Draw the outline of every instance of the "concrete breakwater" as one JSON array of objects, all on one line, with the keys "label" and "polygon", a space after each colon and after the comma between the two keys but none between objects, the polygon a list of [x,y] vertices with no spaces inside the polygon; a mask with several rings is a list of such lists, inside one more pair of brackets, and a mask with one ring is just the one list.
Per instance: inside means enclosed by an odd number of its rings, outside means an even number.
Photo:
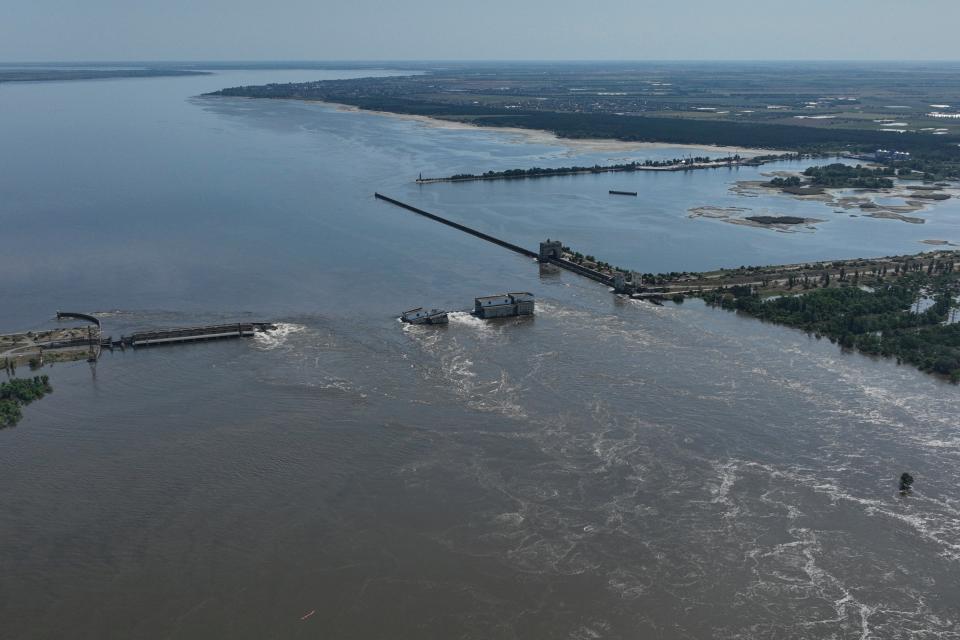
[{"label": "concrete breakwater", "polygon": [[542,264],[550,264],[613,288],[616,293],[630,295],[634,298],[655,301],[686,296],[698,296],[710,291],[732,287],[748,287],[766,296],[813,288],[880,281],[920,270],[947,269],[951,272],[960,267],[960,251],[939,251],[910,255],[863,259],[851,259],[759,267],[744,267],[699,273],[643,274],[618,268],[590,256],[583,256],[556,240],[541,242],[537,253],[378,193],[377,198],[537,260]]},{"label": "concrete breakwater", "polygon": [[379,193],[374,193],[376,198],[459,230],[525,256],[536,259],[542,263],[548,263],[609,286],[613,286],[613,278],[601,272],[575,263],[565,258],[561,254],[556,252],[546,253],[542,250],[538,253],[455,222]]},{"label": "concrete breakwater", "polygon": [[459,230],[528,257],[537,258],[538,254],[535,252],[463,225],[397,200],[379,193],[374,193],[375,198],[389,203]]},{"label": "concrete breakwater", "polygon": [[58,310],[56,314],[58,320],[68,318],[84,320],[97,326],[98,328],[101,327],[101,321],[96,317],[89,314],[77,312],[63,312]]}]

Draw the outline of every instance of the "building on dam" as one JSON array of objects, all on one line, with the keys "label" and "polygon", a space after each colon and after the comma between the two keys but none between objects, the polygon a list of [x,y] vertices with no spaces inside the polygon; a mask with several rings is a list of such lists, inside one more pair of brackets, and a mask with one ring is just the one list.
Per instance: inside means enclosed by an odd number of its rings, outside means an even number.
[{"label": "building on dam", "polygon": [[474,316],[485,319],[504,317],[534,315],[534,294],[527,292],[515,292],[475,298]]}]

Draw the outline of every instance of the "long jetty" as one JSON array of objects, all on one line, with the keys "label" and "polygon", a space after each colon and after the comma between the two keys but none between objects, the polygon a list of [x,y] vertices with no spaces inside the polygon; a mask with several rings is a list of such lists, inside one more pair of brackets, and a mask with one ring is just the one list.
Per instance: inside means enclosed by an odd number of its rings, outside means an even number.
[{"label": "long jetty", "polygon": [[[538,253],[455,222],[379,193],[374,193],[376,198],[459,230],[530,258],[542,259]],[[613,279],[604,274],[562,258],[550,257],[541,260],[608,286],[613,286]]]},{"label": "long jetty", "polygon": [[455,222],[384,195],[375,192],[375,198],[379,199],[459,230],[528,257],[534,258],[538,258],[538,254],[535,252]]},{"label": "long jetty", "polygon": [[66,318],[80,319],[94,324],[99,328],[101,325],[101,321],[96,317],[89,314],[77,312],[67,312],[57,311],[56,314],[58,320]]}]

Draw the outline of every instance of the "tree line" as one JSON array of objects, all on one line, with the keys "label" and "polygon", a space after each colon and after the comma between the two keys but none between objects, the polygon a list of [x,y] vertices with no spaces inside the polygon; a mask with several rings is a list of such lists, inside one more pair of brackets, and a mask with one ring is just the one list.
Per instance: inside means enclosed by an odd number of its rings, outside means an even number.
[{"label": "tree line", "polygon": [[6,382],[0,383],[0,428],[13,426],[17,424],[22,417],[21,407],[41,398],[52,390],[47,374],[31,378],[14,378]]},{"label": "tree line", "polygon": [[[948,321],[952,310],[958,306],[957,296],[960,291],[960,274],[954,271],[952,263],[931,264],[926,270],[910,271],[891,282],[880,281],[872,290],[854,286],[831,286],[828,273],[822,287],[796,295],[788,295],[772,299],[762,299],[750,286],[739,286],[704,293],[703,297],[710,304],[744,312],[761,319],[802,329],[819,337],[824,336],[843,347],[869,354],[897,358],[898,362],[907,362],[924,371],[945,376],[955,383],[960,382],[960,323]],[[924,300],[930,305],[920,312],[920,300]]]},{"label": "tree line", "polygon": [[699,164],[712,163],[736,163],[740,161],[739,154],[722,158],[711,158],[707,156],[698,156],[687,158],[676,158],[669,160],[649,160],[607,165],[579,166],[548,168],[534,167],[527,169],[511,169],[500,171],[487,171],[481,174],[463,173],[455,174],[441,180],[468,180],[491,179],[532,178],[580,173],[625,172],[636,171],[645,168],[676,167]]},{"label": "tree line", "polygon": [[[455,104],[428,100],[403,92],[412,90],[391,79],[366,79],[235,87],[223,89],[208,95],[284,99],[320,100],[350,105],[370,110],[465,120],[477,125],[497,127],[515,127],[546,130],[567,138],[609,138],[627,141],[651,141],[682,144],[711,144],[725,146],[742,146],[810,152],[872,152],[891,145],[891,133],[866,129],[827,128],[780,124],[625,115],[614,113],[589,113],[509,109],[487,104]],[[955,135],[937,136],[909,132],[896,135],[897,148],[911,152],[917,158],[936,158],[940,161],[960,162],[959,139]]]}]

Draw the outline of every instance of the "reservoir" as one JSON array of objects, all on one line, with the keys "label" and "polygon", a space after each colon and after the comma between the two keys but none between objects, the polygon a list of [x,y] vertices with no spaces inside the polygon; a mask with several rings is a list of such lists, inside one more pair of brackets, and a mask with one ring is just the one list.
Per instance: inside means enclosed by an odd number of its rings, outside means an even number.
[{"label": "reservoir", "polygon": [[[93,312],[114,337],[153,327],[271,321],[280,329],[249,339],[105,354],[94,368],[83,362],[47,367],[54,393],[27,408],[18,427],[0,431],[0,626],[4,638],[452,638],[778,638],[955,637],[960,620],[960,445],[958,388],[896,362],[847,353],[825,340],[689,302],[659,307],[612,296],[606,288],[570,273],[541,272],[530,259],[374,199],[375,190],[532,250],[548,236],[622,267],[653,272],[918,252],[926,238],[960,242],[960,201],[951,199],[922,213],[925,225],[837,214],[820,202],[730,192],[733,183],[805,164],[665,173],[609,174],[416,186],[416,176],[720,153],[691,149],[562,143],[514,132],[453,128],[317,104],[196,97],[221,87],[365,75],[370,71],[220,71],[208,76],[0,85],[0,326],[4,332],[47,327],[57,308]],[[402,325],[398,313],[416,306],[458,309],[477,296],[504,290],[536,295],[536,316],[485,321],[454,311],[445,326]],[[755,214],[824,218],[815,231],[784,233],[688,216],[689,208],[750,207]],[[896,480],[906,470],[916,478],[912,497],[898,497]],[[609,196],[608,190],[637,191],[637,198]]]}]

